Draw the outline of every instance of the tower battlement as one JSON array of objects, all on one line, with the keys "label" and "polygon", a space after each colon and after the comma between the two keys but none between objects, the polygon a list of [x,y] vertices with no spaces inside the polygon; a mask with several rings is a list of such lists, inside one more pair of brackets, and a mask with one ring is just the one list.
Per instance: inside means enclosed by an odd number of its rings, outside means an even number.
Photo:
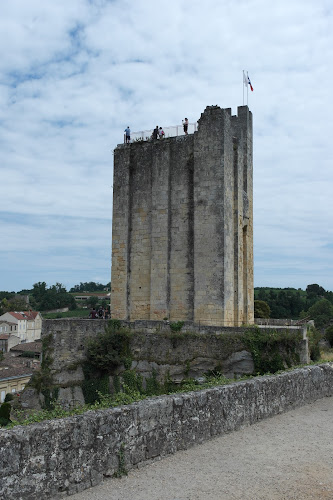
[{"label": "tower battlement", "polygon": [[208,106],[200,116],[197,131],[190,135],[117,146],[114,153],[114,186],[112,254],[111,303],[113,317],[131,320],[141,319],[160,320],[166,318],[171,321],[187,320],[206,325],[235,326],[253,322],[253,226],[252,115],[247,106],[239,107],[237,116],[231,116],[231,109],[223,109],[217,106]]}]

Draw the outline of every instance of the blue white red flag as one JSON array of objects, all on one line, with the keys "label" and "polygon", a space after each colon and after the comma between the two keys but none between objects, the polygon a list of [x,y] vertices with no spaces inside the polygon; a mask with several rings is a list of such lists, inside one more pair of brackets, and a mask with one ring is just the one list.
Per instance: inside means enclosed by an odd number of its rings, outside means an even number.
[{"label": "blue white red flag", "polygon": [[247,75],[248,83],[249,87],[250,86],[251,91],[253,91],[253,87],[251,83],[250,79]]}]

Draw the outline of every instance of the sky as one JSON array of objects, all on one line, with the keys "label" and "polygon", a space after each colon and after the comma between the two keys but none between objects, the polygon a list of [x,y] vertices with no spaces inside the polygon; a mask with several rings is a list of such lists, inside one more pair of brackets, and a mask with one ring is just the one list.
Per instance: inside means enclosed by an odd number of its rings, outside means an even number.
[{"label": "sky", "polygon": [[158,123],[164,127],[179,124],[185,116],[195,123],[207,105],[218,105],[237,114],[237,107],[243,104],[243,70],[248,71],[254,91],[249,93],[248,101],[254,123],[254,286],[305,288],[308,284],[315,283],[333,291],[333,174],[331,149],[333,126],[332,92],[333,72],[333,5],[331,0],[219,0],[171,0],[164,2],[145,0],[58,0],[52,3],[41,0],[0,0],[0,155],[1,177],[0,215],[1,240],[0,251],[0,290],[16,291],[32,287],[35,282],[45,281],[49,286],[59,282],[69,288],[81,282],[109,283],[111,271],[113,149],[123,141],[123,131],[128,124],[132,131],[150,129]]}]

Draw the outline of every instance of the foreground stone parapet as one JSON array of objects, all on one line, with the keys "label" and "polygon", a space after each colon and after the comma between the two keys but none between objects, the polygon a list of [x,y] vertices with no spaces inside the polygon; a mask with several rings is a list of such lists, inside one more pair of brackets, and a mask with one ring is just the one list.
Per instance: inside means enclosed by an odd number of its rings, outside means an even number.
[{"label": "foreground stone parapet", "polygon": [[230,432],[263,419],[306,404],[320,398],[333,395],[333,364],[324,364],[319,366],[312,366],[273,376],[257,378],[201,391],[153,398],[126,406],[102,411],[90,411],[83,415],[0,431],[0,499],[5,500],[32,500],[64,497],[95,485],[118,472],[120,466],[128,469],[203,442],[223,433]]}]

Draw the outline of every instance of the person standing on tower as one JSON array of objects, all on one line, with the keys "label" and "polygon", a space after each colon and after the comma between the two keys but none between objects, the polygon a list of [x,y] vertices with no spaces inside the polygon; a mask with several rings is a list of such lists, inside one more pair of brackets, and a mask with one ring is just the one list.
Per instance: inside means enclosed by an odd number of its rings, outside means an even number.
[{"label": "person standing on tower", "polygon": [[188,118],[186,118],[181,122],[183,123],[183,127],[185,135],[188,135]]},{"label": "person standing on tower", "polygon": [[130,143],[130,130],[129,125],[124,131],[126,135],[126,143]]}]

